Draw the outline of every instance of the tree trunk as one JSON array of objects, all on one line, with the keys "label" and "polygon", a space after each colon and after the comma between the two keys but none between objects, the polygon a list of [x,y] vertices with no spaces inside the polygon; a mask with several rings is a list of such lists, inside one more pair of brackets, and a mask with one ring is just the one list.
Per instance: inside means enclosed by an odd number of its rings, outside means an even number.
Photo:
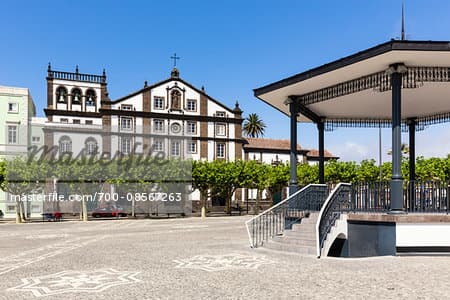
[{"label": "tree trunk", "polygon": [[82,197],[82,209],[83,221],[87,222],[88,221],[87,208],[87,204],[85,198],[86,197]]},{"label": "tree trunk", "polygon": [[80,203],[80,216],[79,214],[80,218],[79,216],[80,221],[83,221],[83,204],[81,200]]},{"label": "tree trunk", "polygon": [[201,194],[200,205],[201,203],[201,218],[203,219],[207,217],[206,212],[206,208],[207,196],[203,194]]},{"label": "tree trunk", "polygon": [[261,192],[263,192],[259,189],[257,189],[257,195],[255,205],[255,214],[258,215],[259,213],[259,207],[261,196]]},{"label": "tree trunk", "polygon": [[23,201],[20,201],[21,217],[22,222],[26,222],[27,220],[27,218],[25,214],[25,205]]},{"label": "tree trunk", "polygon": [[20,205],[19,201],[16,200],[16,223],[18,224],[22,223],[22,221],[20,213]]}]

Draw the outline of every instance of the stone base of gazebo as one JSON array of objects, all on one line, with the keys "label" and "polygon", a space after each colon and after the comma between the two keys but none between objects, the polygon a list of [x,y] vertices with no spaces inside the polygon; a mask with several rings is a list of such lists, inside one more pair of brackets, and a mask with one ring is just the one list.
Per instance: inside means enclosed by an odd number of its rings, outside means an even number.
[{"label": "stone base of gazebo", "polygon": [[395,255],[409,253],[450,253],[450,215],[434,214],[426,214],[412,213],[400,215],[365,213],[356,213],[347,215],[347,239],[344,243],[338,242],[343,246],[338,256],[355,257],[362,257],[388,255]]}]

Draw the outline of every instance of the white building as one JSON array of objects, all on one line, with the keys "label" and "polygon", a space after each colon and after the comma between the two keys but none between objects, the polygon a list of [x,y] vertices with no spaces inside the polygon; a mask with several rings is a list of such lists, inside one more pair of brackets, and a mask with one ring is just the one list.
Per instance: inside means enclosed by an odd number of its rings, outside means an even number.
[{"label": "white building", "polygon": [[[26,88],[16,87],[0,86],[0,129],[0,159],[8,160],[17,157],[25,157],[30,146],[42,144],[44,139],[42,128],[46,118],[36,118],[35,106],[30,91]],[[15,218],[16,212],[16,206],[15,202],[8,193],[0,190],[0,209],[3,213],[5,218]],[[38,202],[27,202],[24,207],[26,215],[34,217],[40,216],[42,209],[42,203]]]},{"label": "white building", "polygon": [[[101,152],[114,154],[118,151],[126,155],[132,152],[145,153],[151,148],[155,151],[161,151],[169,157],[191,158],[195,160],[222,160],[231,161],[242,158],[242,146],[245,141],[242,137],[242,112],[237,102],[233,109],[226,106],[206,93],[204,88],[198,89],[180,77],[179,71],[175,68],[171,71],[170,77],[160,82],[150,85],[145,82],[143,88],[125,96],[113,100],[109,98],[105,71],[102,75],[80,74],[77,67],[75,72],[64,72],[52,70],[49,64],[47,79],[47,106],[45,113],[48,119],[45,129],[45,146],[58,146],[59,153],[80,153],[83,149],[89,154]],[[195,191],[191,196],[193,200],[200,200],[200,194]]]},{"label": "white building", "polygon": [[[282,139],[254,138],[246,138],[246,142],[243,147],[244,155],[245,160],[257,160],[257,161],[269,164],[290,163],[290,141]],[[319,159],[318,150],[314,149],[305,149],[298,145],[297,146],[297,163],[317,164]],[[332,159],[340,159],[324,149],[325,162]]]}]

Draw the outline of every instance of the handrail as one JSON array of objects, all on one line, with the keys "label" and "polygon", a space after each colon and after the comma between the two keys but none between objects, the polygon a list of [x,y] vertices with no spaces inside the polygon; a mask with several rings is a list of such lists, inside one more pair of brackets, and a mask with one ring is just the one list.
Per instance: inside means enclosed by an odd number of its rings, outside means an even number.
[{"label": "handrail", "polygon": [[316,237],[317,257],[321,257],[321,251],[322,247],[327,235],[338,218],[343,210],[348,211],[351,207],[351,197],[352,185],[348,183],[339,183],[331,192],[320,210],[316,225]]},{"label": "handrail", "polygon": [[303,217],[305,212],[313,210],[318,211],[326,198],[328,191],[327,185],[321,184],[311,184],[306,186],[284,200],[245,222],[249,240],[251,247],[257,247],[261,245],[269,239],[276,235],[283,233],[285,229],[289,227]]}]

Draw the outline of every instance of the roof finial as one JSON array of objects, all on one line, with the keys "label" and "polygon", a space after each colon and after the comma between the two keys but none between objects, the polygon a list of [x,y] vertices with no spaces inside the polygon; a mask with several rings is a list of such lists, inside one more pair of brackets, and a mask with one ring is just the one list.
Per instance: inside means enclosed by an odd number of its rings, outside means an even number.
[{"label": "roof finial", "polygon": [[48,69],[47,69],[49,73],[51,70],[51,64],[49,61],[48,65]]},{"label": "roof finial", "polygon": [[76,65],[75,72],[76,73],[78,74],[79,72],[78,65]]},{"label": "roof finial", "polygon": [[404,15],[404,0],[402,0],[402,24],[401,35],[401,39],[402,41],[405,40],[405,29],[404,18],[405,20]]},{"label": "roof finial", "polygon": [[144,87],[145,89],[148,85],[148,83],[146,79],[144,82]]},{"label": "roof finial", "polygon": [[171,55],[171,59],[175,60],[174,61],[174,69],[176,66],[177,60],[181,58],[177,56],[175,52],[172,57]]}]

